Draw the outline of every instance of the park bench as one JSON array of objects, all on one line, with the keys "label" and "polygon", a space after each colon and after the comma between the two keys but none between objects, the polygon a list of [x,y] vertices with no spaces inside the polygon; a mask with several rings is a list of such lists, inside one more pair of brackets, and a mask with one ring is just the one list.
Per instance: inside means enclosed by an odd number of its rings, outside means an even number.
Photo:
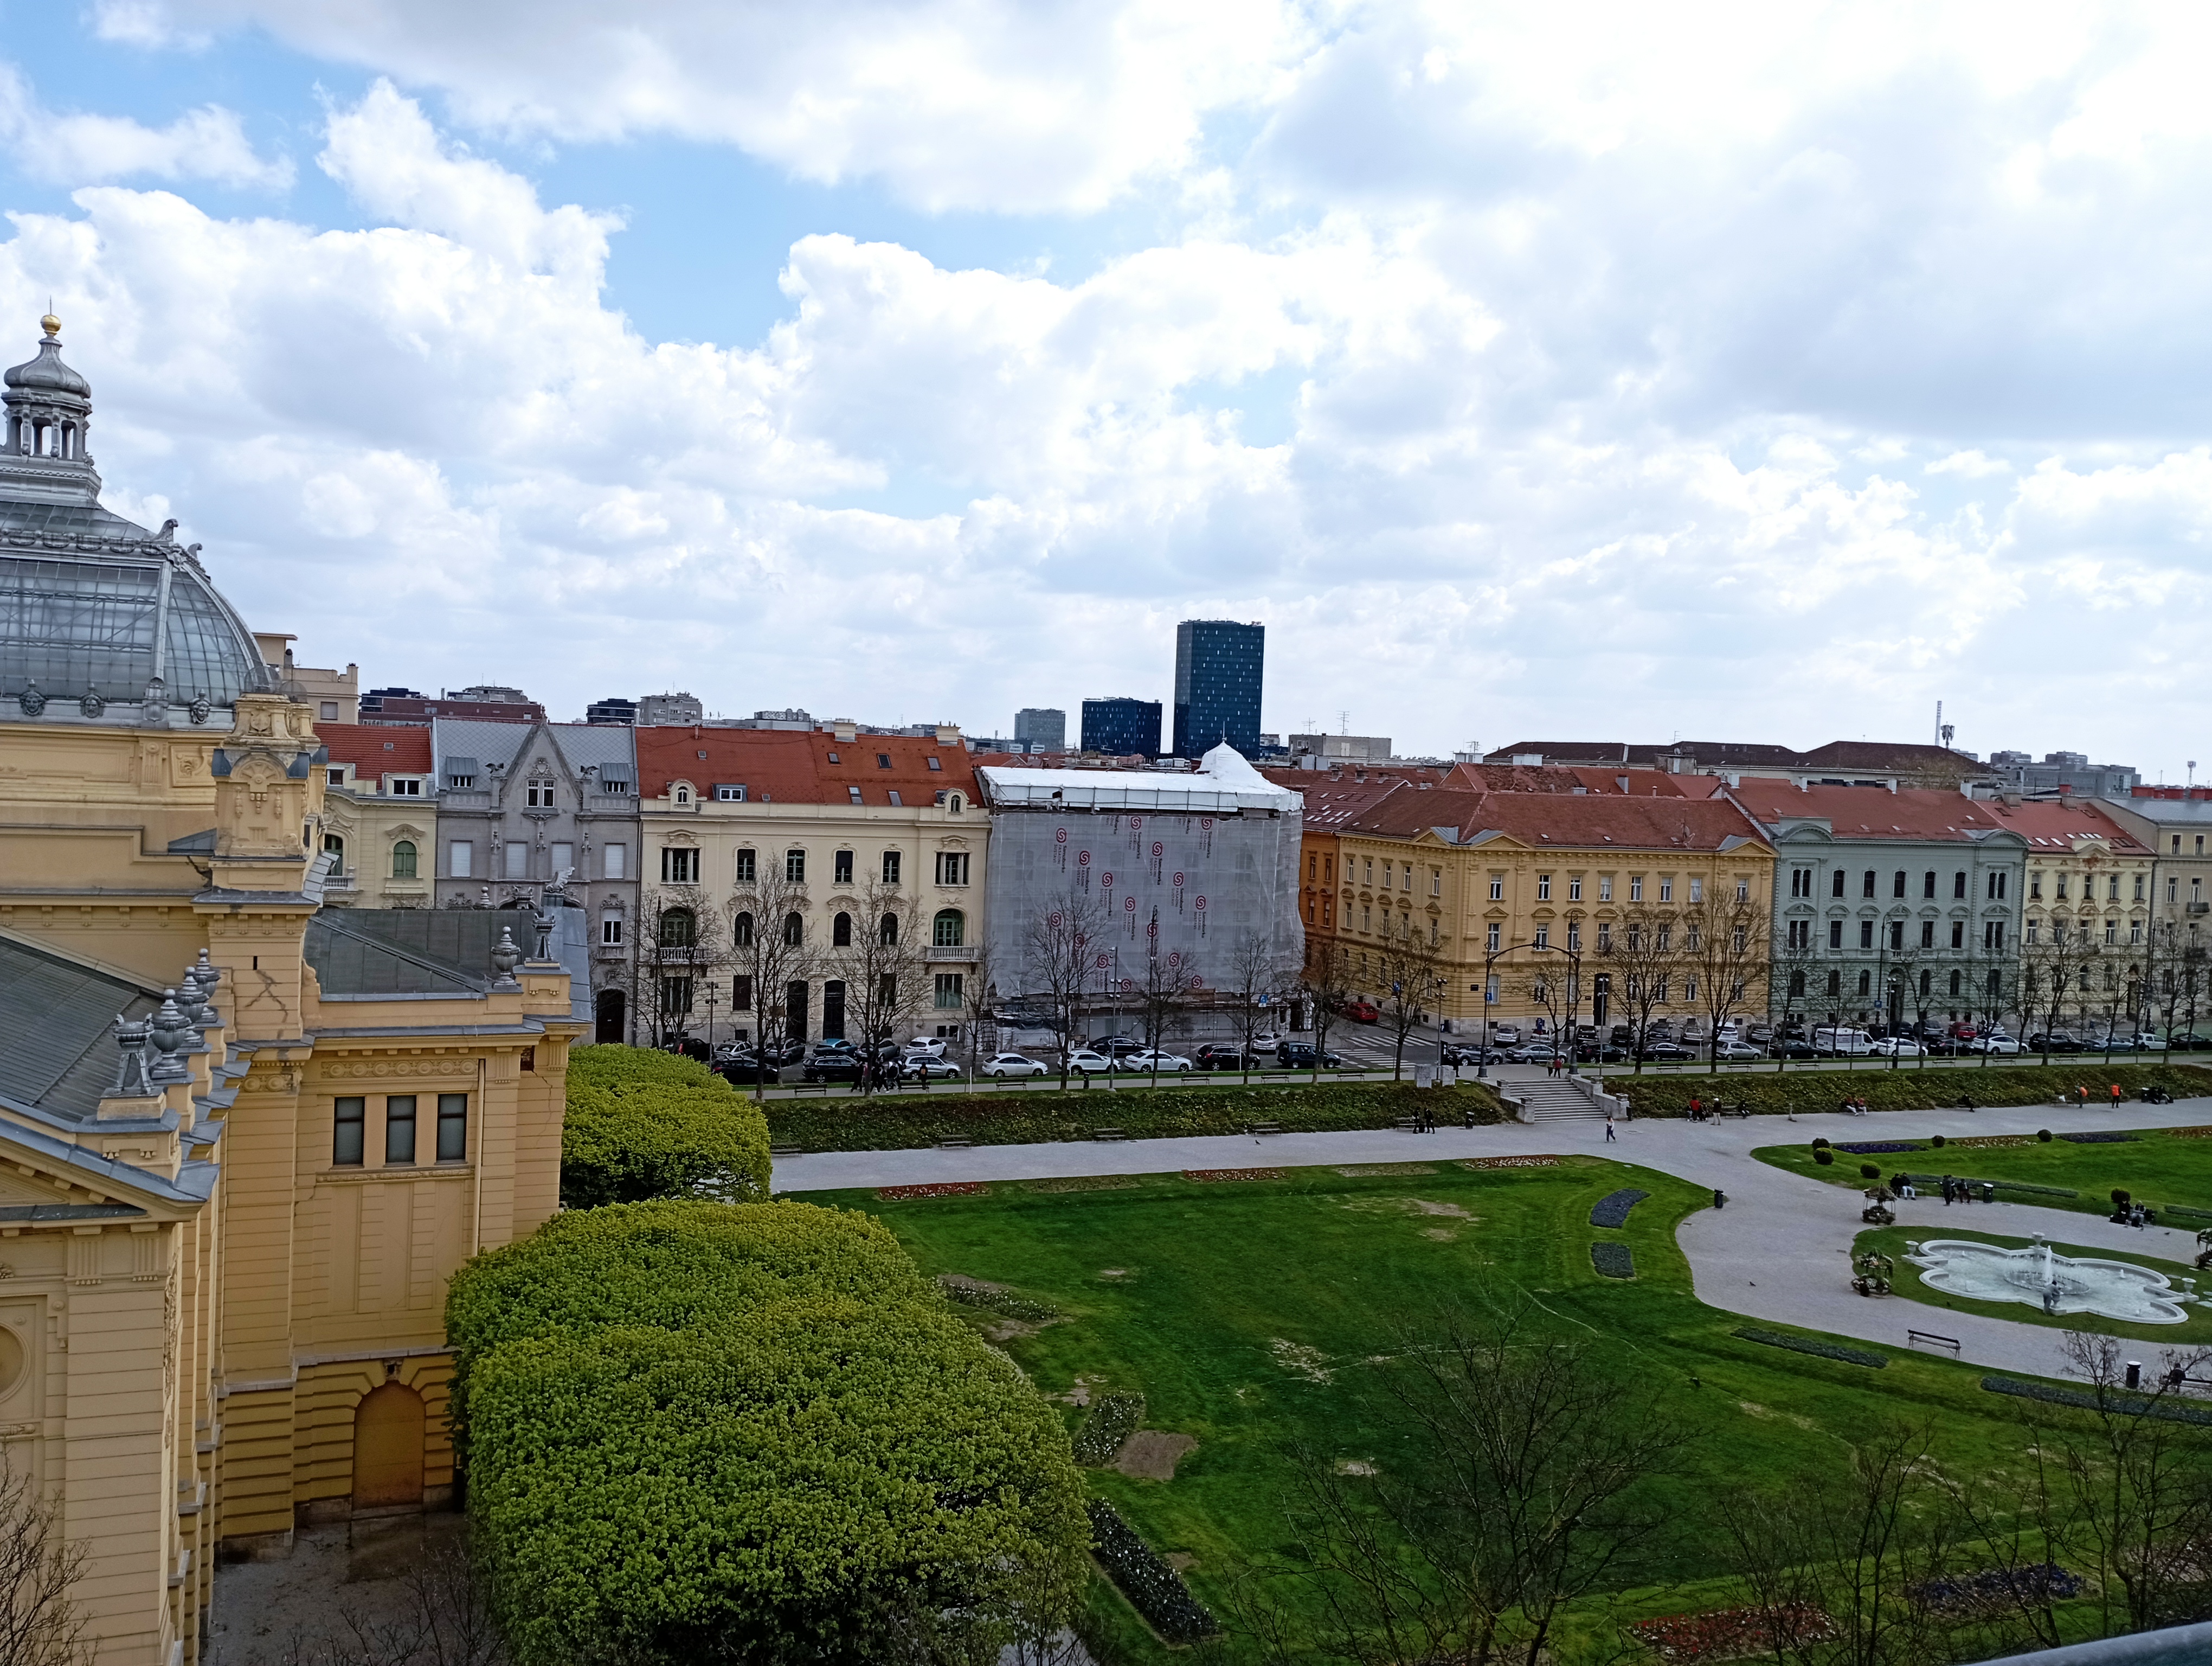
[{"label": "park bench", "polygon": [[1125,1140],[1127,1137],[1124,1130],[1117,1127],[1102,1127],[1091,1130],[1091,1137],[1097,1140]]},{"label": "park bench", "polygon": [[971,1140],[963,1137],[950,1137],[936,1141],[936,1148],[946,1150],[970,1149],[973,1144]]},{"label": "park bench", "polygon": [[793,1158],[805,1154],[805,1149],[803,1146],[789,1145],[772,1145],[770,1148],[771,1158]]},{"label": "park bench", "polygon": [[1959,1340],[1937,1334],[1908,1328],[1908,1346],[1930,1345],[1947,1347],[1955,1354],[1960,1352],[1962,1345]]},{"label": "park bench", "polygon": [[1278,1121],[1253,1122],[1247,1125],[1244,1131],[1248,1134],[1255,1136],[1282,1134],[1284,1130],[1281,1123]]},{"label": "park bench", "polygon": [[1392,1127],[1398,1131],[1418,1132],[1419,1128],[1419,1123],[1416,1117],[1409,1116],[1396,1118]]}]

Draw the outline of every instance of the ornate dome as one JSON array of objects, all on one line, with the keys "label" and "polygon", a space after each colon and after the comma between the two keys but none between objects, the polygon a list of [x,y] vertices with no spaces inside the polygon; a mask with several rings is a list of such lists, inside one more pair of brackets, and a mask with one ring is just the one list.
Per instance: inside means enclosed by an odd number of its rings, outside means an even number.
[{"label": "ornate dome", "polygon": [[50,317],[36,357],[5,372],[4,447],[0,447],[0,720],[141,724],[207,723],[241,693],[270,687],[270,675],[246,624],[215,588],[198,560],[198,546],[176,545],[172,520],[155,534],[107,510],[97,502],[100,482],[84,447],[91,410],[88,384],[59,358],[58,322]]}]

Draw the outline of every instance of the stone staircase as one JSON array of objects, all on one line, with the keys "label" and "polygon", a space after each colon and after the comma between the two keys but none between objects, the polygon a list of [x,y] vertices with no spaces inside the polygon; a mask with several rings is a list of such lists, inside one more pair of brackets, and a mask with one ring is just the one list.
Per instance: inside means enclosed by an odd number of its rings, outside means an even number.
[{"label": "stone staircase", "polygon": [[1592,1120],[1602,1122],[1605,1114],[1580,1087],[1567,1080],[1545,1079],[1515,1084],[1510,1091],[1523,1103],[1528,1120],[1535,1122]]}]

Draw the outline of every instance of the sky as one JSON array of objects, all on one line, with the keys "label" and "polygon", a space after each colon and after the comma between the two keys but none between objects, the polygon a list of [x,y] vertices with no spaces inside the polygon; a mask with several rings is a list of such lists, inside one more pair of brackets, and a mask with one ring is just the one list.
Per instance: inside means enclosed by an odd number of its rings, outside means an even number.
[{"label": "sky", "polygon": [[1963,749],[2075,750],[2179,781],[2206,735],[2212,424],[2212,12],[2201,6],[1355,4],[1136,0],[601,3],[430,0],[0,0],[0,362],[29,356],[50,296],[96,402],[92,447],[110,506],[155,526],[173,514],[256,629],[295,631],[302,664],[360,664],[364,686],[515,684],[567,719],[598,697],[688,689],[719,714],[769,708],[1007,734],[1016,709],[1121,694],[1171,699],[1175,623],[1195,617],[1267,623],[1266,729],[1388,734],[1408,754],[1547,739],[1929,740],[1938,700]]}]

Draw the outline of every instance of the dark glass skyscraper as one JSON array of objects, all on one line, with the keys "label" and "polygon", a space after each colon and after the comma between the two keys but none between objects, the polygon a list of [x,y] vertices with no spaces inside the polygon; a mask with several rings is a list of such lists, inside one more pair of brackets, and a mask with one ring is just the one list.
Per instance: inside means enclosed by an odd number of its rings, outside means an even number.
[{"label": "dark glass skyscraper", "polygon": [[1212,620],[1184,621],[1178,626],[1174,703],[1174,752],[1194,761],[1224,740],[1249,758],[1259,752],[1265,629],[1263,624]]},{"label": "dark glass skyscraper", "polygon": [[1081,742],[1083,751],[1124,757],[1135,753],[1156,758],[1161,751],[1163,708],[1161,702],[1124,696],[1084,700],[1081,709]]}]

